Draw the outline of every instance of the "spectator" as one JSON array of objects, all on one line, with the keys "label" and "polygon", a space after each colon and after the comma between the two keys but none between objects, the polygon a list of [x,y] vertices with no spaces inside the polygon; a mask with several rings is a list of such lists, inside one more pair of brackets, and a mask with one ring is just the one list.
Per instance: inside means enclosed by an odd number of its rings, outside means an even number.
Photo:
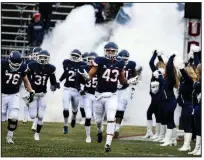
[{"label": "spectator", "polygon": [[104,9],[105,11],[105,3],[92,3],[92,4],[95,9],[96,23],[101,23],[105,22]]},{"label": "spectator", "polygon": [[43,22],[39,19],[41,18],[41,14],[39,13],[35,13],[33,16],[33,20],[28,26],[28,32],[27,30],[29,44],[34,47],[36,46],[40,46],[43,40],[44,35],[45,31],[45,28]]},{"label": "spectator", "polygon": [[48,2],[39,2],[39,11],[42,17],[41,18],[42,21],[44,21],[44,25],[47,32],[50,26],[50,23],[53,9],[52,5],[56,3]]}]

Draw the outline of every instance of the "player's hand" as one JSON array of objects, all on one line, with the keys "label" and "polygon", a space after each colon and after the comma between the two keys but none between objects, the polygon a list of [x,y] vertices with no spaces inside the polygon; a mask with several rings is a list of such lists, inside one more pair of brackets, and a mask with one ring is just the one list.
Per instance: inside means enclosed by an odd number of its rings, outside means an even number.
[{"label": "player's hand", "polygon": [[29,97],[28,98],[28,103],[31,103],[34,99],[35,91],[33,89],[30,93]]},{"label": "player's hand", "polygon": [[83,76],[86,81],[89,81],[90,79],[90,77],[87,71],[84,69],[83,71],[85,72],[81,73],[79,70],[78,72]]},{"label": "player's hand", "polygon": [[137,84],[138,82],[138,76],[131,78],[128,80],[127,79],[127,84]]},{"label": "player's hand", "polygon": [[80,90],[79,92],[81,96],[85,95],[86,94],[84,90]]}]

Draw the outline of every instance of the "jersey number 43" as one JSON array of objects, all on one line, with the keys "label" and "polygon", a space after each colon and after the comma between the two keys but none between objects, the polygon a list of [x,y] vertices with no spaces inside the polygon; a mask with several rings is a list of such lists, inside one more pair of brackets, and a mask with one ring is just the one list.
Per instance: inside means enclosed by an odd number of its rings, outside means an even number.
[{"label": "jersey number 43", "polygon": [[[112,69],[106,69],[102,76],[102,78],[106,79],[107,82],[111,81],[112,82],[117,82],[119,74],[119,71],[115,69],[111,70]],[[112,77],[114,78],[111,78]]]}]

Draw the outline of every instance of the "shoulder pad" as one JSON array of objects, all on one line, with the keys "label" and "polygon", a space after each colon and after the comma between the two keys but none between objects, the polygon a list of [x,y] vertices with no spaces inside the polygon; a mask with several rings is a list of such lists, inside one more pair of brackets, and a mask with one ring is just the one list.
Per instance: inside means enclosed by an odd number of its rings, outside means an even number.
[{"label": "shoulder pad", "polygon": [[129,65],[131,69],[135,69],[136,67],[136,62],[132,61],[129,61]]},{"label": "shoulder pad", "polygon": [[72,61],[68,59],[66,59],[63,61],[63,65],[68,65],[72,63]]},{"label": "shoulder pad", "polygon": [[103,64],[105,60],[105,58],[103,57],[96,57],[93,62],[93,66],[97,66]]},{"label": "shoulder pad", "polygon": [[49,68],[51,72],[52,73],[56,71],[56,67],[54,65],[50,64],[49,63]]}]

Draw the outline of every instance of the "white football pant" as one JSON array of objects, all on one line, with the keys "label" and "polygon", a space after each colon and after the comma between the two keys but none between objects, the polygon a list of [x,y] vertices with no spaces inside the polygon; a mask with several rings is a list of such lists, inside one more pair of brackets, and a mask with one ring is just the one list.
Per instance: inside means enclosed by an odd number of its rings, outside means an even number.
[{"label": "white football pant", "polygon": [[127,88],[122,90],[118,90],[118,105],[117,110],[120,111],[125,111],[129,100],[130,100],[130,88],[129,87]]},{"label": "white football pant", "polygon": [[20,109],[20,95],[19,93],[13,94],[3,94],[2,92],[2,120],[7,119],[7,113],[8,115],[8,119],[17,120],[18,120],[19,113]]},{"label": "white football pant", "polygon": [[93,117],[95,121],[94,103],[95,101],[95,96],[91,94],[87,93],[85,94],[87,95],[82,96],[83,100],[84,101],[80,101],[83,102],[84,110],[85,110],[85,114],[87,119],[91,119]]},{"label": "white football pant", "polygon": [[31,119],[35,119],[36,117],[42,121],[44,117],[46,108],[46,95],[43,93],[36,93],[34,97],[33,103],[32,101],[29,105],[29,114]]},{"label": "white football pant", "polygon": [[78,110],[78,109],[80,98],[81,97],[77,89],[73,88],[70,88],[64,87],[63,100],[63,106],[64,110],[69,110],[70,102],[71,102],[72,107],[72,111],[75,112],[79,111]]}]

